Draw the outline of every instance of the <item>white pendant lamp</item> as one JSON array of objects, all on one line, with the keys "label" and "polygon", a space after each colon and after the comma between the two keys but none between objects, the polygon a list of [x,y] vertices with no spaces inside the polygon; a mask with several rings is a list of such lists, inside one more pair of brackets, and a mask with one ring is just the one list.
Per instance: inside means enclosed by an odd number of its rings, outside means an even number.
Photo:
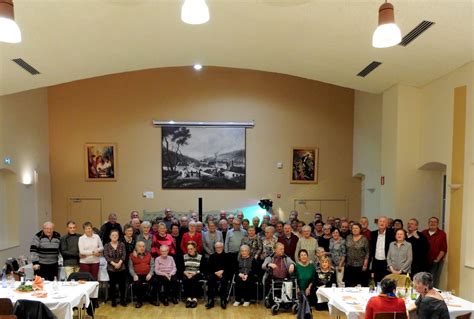
[{"label": "white pendant lamp", "polygon": [[184,23],[196,25],[197,24],[203,24],[209,21],[210,17],[209,13],[209,9],[207,5],[205,0],[185,0],[182,6],[181,15],[181,19]]},{"label": "white pendant lamp", "polygon": [[21,42],[21,32],[19,28],[14,19],[14,6],[12,0],[0,0],[0,42],[13,43],[17,43]]},{"label": "white pendant lamp", "polygon": [[380,6],[379,11],[378,22],[378,26],[373,35],[372,43],[373,47],[378,48],[385,48],[394,46],[400,43],[402,38],[400,28],[395,24],[394,13],[394,6],[386,1]]}]

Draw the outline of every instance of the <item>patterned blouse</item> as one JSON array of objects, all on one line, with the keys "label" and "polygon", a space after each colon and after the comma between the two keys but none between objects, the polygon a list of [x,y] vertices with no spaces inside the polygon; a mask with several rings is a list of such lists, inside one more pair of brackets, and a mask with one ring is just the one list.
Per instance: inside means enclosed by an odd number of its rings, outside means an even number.
[{"label": "patterned blouse", "polygon": [[267,257],[272,255],[274,251],[275,245],[277,242],[277,241],[274,236],[273,238],[269,240],[265,239],[262,242],[262,251],[261,258],[259,258],[264,260]]},{"label": "patterned blouse", "polygon": [[262,242],[261,241],[257,234],[254,238],[250,238],[247,236],[242,239],[241,244],[242,245],[248,245],[250,248],[250,256],[253,258],[257,258],[261,255],[263,248]]},{"label": "patterned blouse", "polygon": [[346,263],[348,266],[355,267],[362,267],[364,263],[365,259],[369,259],[369,244],[367,239],[362,235],[358,241],[354,241],[352,235],[349,235],[346,239],[347,254]]},{"label": "patterned blouse", "polygon": [[342,237],[337,241],[332,238],[331,238],[329,246],[329,251],[331,255],[331,259],[333,267],[338,267],[340,262],[341,257],[346,257],[346,242]]},{"label": "patterned blouse", "polygon": [[[126,253],[126,249],[124,243],[122,242],[118,242],[117,244],[117,248],[114,248],[111,243],[107,243],[104,247],[103,255],[107,262],[107,271],[113,272],[117,272],[125,270]],[[116,269],[111,263],[112,261],[115,262],[120,262],[118,261],[122,260],[122,264],[120,268]]]}]

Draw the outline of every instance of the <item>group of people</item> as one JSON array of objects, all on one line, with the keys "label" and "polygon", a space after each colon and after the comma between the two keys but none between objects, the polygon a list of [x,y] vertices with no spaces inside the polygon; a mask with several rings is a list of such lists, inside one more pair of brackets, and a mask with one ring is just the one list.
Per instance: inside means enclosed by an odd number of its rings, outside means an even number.
[{"label": "group of people", "polygon": [[235,285],[235,306],[248,306],[254,297],[251,292],[256,282],[263,282],[267,288],[263,294],[268,294],[268,283],[270,279],[282,280],[293,276],[297,281],[298,290],[306,294],[316,309],[325,309],[324,304],[316,304],[315,292],[318,287],[335,285],[342,286],[368,285],[369,277],[380,283],[387,274],[406,274],[427,273],[431,274],[429,286],[438,286],[443,260],[447,251],[446,233],[438,227],[440,221],[435,216],[429,219],[429,228],[420,233],[416,218],[409,219],[406,231],[401,220],[394,220],[381,216],[376,221],[377,229],[370,232],[368,219],[363,217],[357,222],[341,218],[328,217],[324,222],[321,213],[315,213],[313,221],[307,225],[299,219],[296,210],[290,213],[287,221],[280,220],[278,216],[269,214],[248,220],[241,211],[234,215],[221,211],[217,216],[208,215],[202,223],[196,213],[176,219],[170,209],[165,209],[164,217],[151,221],[141,221],[137,211],[132,211],[130,221],[122,227],[117,221],[116,213],[109,214],[108,221],[97,230],[89,221],[83,224],[84,235],[77,234],[74,221],[67,222],[67,234],[61,237],[50,222],[45,223],[42,230],[35,235],[30,250],[34,269],[40,276],[51,280],[58,272],[58,256],[62,256],[64,269],[67,275],[78,271],[90,273],[97,280],[101,255],[107,262],[110,288],[109,295],[113,306],[117,306],[116,295],[120,295],[120,304],[126,306],[125,292],[128,284],[132,283],[138,309],[148,295],[153,305],[177,303],[182,284],[186,307],[194,308],[202,291],[202,279],[206,280],[208,289],[206,309],[213,308],[215,296],[220,295],[220,306],[225,309],[227,305],[229,285]]}]

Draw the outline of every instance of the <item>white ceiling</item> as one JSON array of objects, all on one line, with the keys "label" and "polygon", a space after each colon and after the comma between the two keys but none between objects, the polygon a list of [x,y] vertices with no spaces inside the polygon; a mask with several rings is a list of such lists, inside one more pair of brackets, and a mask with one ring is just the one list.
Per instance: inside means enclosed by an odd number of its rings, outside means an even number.
[{"label": "white ceiling", "polygon": [[[208,0],[211,17],[210,23],[194,26],[183,24],[180,20],[181,0],[15,0],[15,15],[22,32],[23,40],[21,44],[0,44],[0,95],[92,77],[121,72],[153,68],[191,65],[197,62],[207,65],[261,70],[294,75],[370,92],[381,92],[397,83],[421,86],[473,60],[474,0],[391,0],[395,7],[396,20],[404,35],[423,20],[435,21],[435,25],[407,47],[398,46],[386,49],[371,48],[371,37],[377,23],[377,12],[382,0]],[[19,56],[40,71],[41,75],[31,76],[10,60]],[[356,77],[357,73],[374,59],[384,63],[366,78]]]}]

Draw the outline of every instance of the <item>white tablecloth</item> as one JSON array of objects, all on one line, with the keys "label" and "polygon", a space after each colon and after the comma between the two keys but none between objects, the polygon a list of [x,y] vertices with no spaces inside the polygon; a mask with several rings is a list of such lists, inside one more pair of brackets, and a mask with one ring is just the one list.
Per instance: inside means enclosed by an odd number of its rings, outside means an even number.
[{"label": "white tablecloth", "polygon": [[[57,299],[53,297],[53,284],[50,282],[45,284],[45,288],[44,291],[48,292],[48,296],[45,298],[39,298],[32,296],[32,293],[20,293],[15,291],[15,288],[0,288],[0,298],[9,298],[14,303],[20,299],[39,301],[43,303],[60,319],[73,319],[73,307],[82,307],[83,305],[88,306],[91,298],[97,298],[99,283],[97,282],[87,282],[82,284],[76,283],[75,286],[71,286],[69,281],[64,283],[59,282],[59,289],[58,294],[65,296]],[[18,282],[15,284],[18,286]]]},{"label": "white tablecloth", "polygon": [[[349,319],[357,319],[364,318],[365,309],[368,300],[377,294],[369,293],[369,288],[363,288],[359,291],[355,288],[319,288],[317,291],[318,302],[328,302],[329,313],[333,316],[345,315]],[[451,296],[447,302],[450,318],[454,319],[457,316],[469,313],[474,314],[474,304],[471,302],[455,296]],[[408,298],[406,299],[407,309],[415,302]]]}]

